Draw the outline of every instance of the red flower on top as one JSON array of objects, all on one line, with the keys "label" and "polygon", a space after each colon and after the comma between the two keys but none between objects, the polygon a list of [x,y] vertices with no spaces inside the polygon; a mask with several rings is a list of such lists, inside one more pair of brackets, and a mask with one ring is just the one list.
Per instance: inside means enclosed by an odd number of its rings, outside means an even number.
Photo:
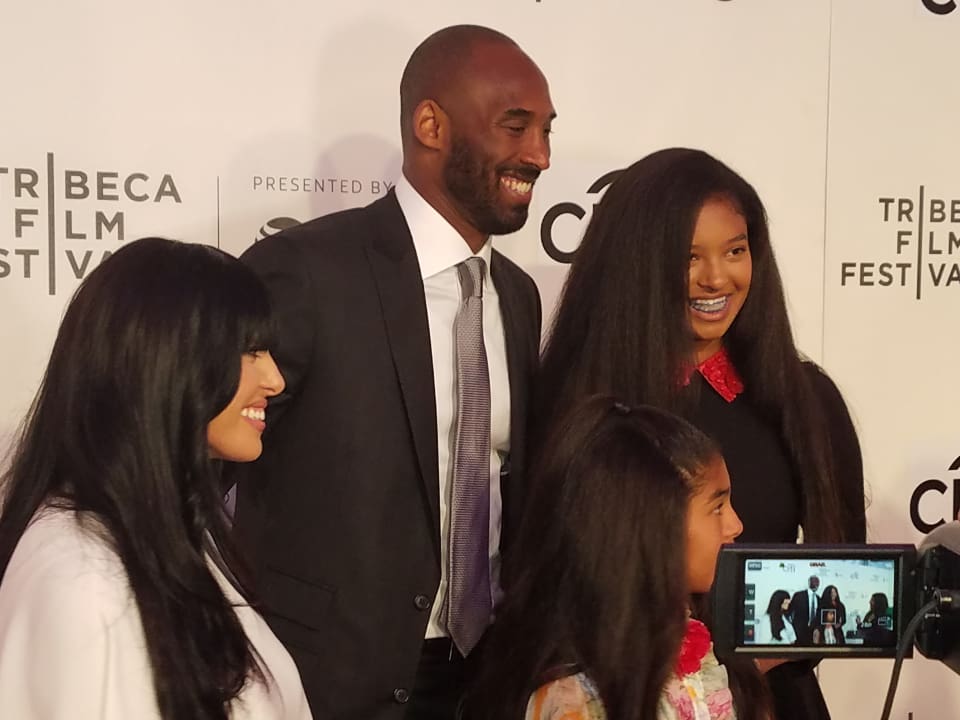
[{"label": "red flower on top", "polygon": [[692,618],[687,621],[686,632],[682,642],[675,669],[676,675],[682,677],[698,672],[701,667],[702,661],[710,648],[712,640],[709,630],[702,622]]}]

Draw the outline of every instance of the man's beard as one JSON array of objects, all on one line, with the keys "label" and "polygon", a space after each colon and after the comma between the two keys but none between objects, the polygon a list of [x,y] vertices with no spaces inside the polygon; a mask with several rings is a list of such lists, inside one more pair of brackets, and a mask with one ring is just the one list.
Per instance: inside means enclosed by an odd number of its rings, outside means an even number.
[{"label": "man's beard", "polygon": [[[500,200],[500,174],[508,168],[494,168],[488,157],[463,137],[454,137],[451,152],[444,169],[444,181],[448,191],[472,226],[484,235],[505,235],[518,231],[525,223],[528,216],[528,204],[507,205]],[[540,171],[527,167],[515,168],[516,173],[529,180],[535,180]]]}]

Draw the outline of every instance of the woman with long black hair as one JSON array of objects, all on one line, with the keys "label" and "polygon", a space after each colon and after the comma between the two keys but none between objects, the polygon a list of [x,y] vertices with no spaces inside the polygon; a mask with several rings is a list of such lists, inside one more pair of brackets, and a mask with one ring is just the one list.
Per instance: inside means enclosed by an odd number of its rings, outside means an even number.
[{"label": "woman with long black hair", "polygon": [[788,615],[788,611],[790,603],[790,594],[784,590],[777,590],[771,596],[766,611],[756,626],[756,634],[755,643],[762,645],[770,645],[775,644],[790,645],[795,643],[797,638],[795,631]]},{"label": "woman with long black hair", "polygon": [[[863,542],[866,536],[862,462],[856,433],[838,388],[817,365],[803,358],[794,344],[782,286],[770,241],[765,210],[754,188],[730,168],[702,151],[677,148],[655,152],[622,171],[596,207],[570,270],[545,350],[538,382],[534,455],[544,458],[551,450],[543,440],[558,417],[588,394],[609,392],[631,403],[647,403],[681,414],[719,443],[730,472],[736,506],[744,525],[741,541],[794,542],[799,535],[813,542]],[[809,663],[788,663],[767,672],[779,720],[828,718],[829,714]]]},{"label": "woman with long black hair", "polygon": [[821,644],[836,645],[845,645],[844,629],[847,619],[845,604],[841,601],[838,588],[833,585],[827,585],[820,598],[821,624],[819,636]]},{"label": "woman with long black hair", "polygon": [[285,384],[269,353],[270,323],[267,295],[255,275],[237,260],[214,248],[150,238],[129,243],[110,256],[83,282],[66,311],[44,377],[3,480],[0,531],[0,687],[4,717],[38,719],[81,718],[191,720],[305,720],[311,717],[293,661],[249,602],[231,546],[219,472],[222,461],[250,461],[259,457],[267,403]]},{"label": "woman with long black hair", "polygon": [[893,646],[895,642],[895,634],[893,630],[892,613],[886,593],[879,592],[871,595],[869,599],[869,609],[861,621],[858,615],[855,620],[857,629],[866,644],[873,646]]}]

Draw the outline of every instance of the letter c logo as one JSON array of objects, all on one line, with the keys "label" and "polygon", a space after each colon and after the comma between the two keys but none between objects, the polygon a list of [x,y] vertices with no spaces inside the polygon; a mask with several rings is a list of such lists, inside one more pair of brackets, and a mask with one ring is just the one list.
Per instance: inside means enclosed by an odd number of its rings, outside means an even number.
[{"label": "letter c logo", "polygon": [[945,15],[950,13],[957,9],[957,3],[953,0],[947,0],[947,2],[939,2],[936,0],[921,0],[926,9],[935,14]]},{"label": "letter c logo", "polygon": [[931,532],[937,527],[945,523],[945,519],[941,518],[931,524],[923,520],[920,515],[919,506],[921,498],[927,493],[932,491],[937,492],[942,495],[946,494],[948,486],[940,480],[936,479],[928,479],[917,486],[910,499],[910,515],[912,523],[917,530],[926,534]]},{"label": "letter c logo", "polygon": [[582,220],[586,213],[582,207],[573,202],[565,202],[552,207],[544,216],[541,223],[541,244],[548,255],[556,262],[568,264],[572,263],[576,251],[567,252],[558,248],[553,239],[553,225],[560,216],[570,214]]}]

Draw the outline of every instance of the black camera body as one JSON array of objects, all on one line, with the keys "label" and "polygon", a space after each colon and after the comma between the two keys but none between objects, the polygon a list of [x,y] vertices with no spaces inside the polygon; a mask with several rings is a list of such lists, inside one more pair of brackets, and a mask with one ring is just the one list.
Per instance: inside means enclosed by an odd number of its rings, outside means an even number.
[{"label": "black camera body", "polygon": [[[960,675],[960,607],[953,611],[927,613],[918,628],[915,641],[917,647],[924,656],[941,661]],[[921,545],[921,560],[918,570],[919,601],[937,594],[937,590],[960,588],[960,555],[942,545],[935,545],[927,549]]]},{"label": "black camera body", "polygon": [[[717,653],[776,658],[895,657],[906,627],[915,614],[944,590],[960,589],[960,554],[933,542],[919,551],[912,545],[862,545],[726,544],[720,552],[713,595],[713,635]],[[939,659],[960,674],[960,611],[928,610],[916,634],[916,647],[928,658]],[[910,647],[904,656],[912,656]]]}]

